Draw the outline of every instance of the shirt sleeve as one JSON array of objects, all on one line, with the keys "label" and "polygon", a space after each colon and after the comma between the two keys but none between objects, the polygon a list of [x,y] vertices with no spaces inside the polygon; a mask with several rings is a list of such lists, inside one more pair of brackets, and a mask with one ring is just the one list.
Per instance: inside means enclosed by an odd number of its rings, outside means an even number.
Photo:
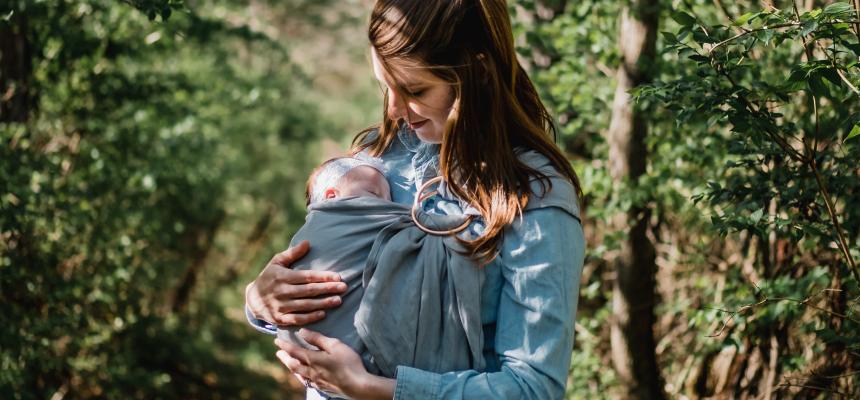
[{"label": "shirt sleeve", "polygon": [[403,366],[397,367],[395,399],[563,399],[574,339],[574,322],[585,249],[584,235],[578,218],[559,208],[549,207],[525,211],[522,220],[517,220],[506,230],[500,247],[499,262],[489,267],[501,267],[504,281],[499,302],[494,348],[501,365],[500,371],[480,373],[473,370],[438,374]]}]

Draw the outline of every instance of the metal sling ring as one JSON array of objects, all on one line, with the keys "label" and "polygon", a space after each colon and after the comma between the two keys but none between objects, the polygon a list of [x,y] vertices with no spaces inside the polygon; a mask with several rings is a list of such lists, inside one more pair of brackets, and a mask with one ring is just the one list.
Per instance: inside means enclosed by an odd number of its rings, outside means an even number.
[{"label": "metal sling ring", "polygon": [[442,182],[443,177],[437,176],[424,183],[418,190],[411,212],[411,217],[416,226],[423,231],[432,235],[442,236],[455,234],[467,228],[472,220],[473,216],[470,214],[463,224],[453,229],[441,231],[428,228],[421,223],[419,221],[416,215],[417,211],[425,200],[437,194],[439,190],[434,190],[427,193],[423,192],[430,186]]}]

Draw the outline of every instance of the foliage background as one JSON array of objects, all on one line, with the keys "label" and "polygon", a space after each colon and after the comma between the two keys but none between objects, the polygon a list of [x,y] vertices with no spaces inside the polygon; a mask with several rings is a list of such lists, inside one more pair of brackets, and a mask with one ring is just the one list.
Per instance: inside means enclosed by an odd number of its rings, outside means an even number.
[{"label": "foliage background", "polygon": [[[271,340],[246,327],[241,309],[243,288],[303,221],[303,182],[312,164],[347,144],[352,134],[379,119],[381,99],[366,60],[364,30],[368,1],[182,0],[10,0],[0,6],[0,142],[0,392],[19,398],[280,398],[299,389],[274,358]],[[852,263],[860,257],[859,137],[858,68],[860,49],[855,4],[807,1],[794,5],[788,1],[653,1],[660,10],[656,57],[645,66],[653,81],[634,89],[635,107],[648,124],[646,173],[634,181],[615,181],[608,172],[610,124],[619,53],[620,15],[647,1],[518,0],[510,2],[521,57],[559,124],[559,139],[583,181],[589,251],[583,278],[568,398],[636,397],[611,366],[612,264],[627,233],[605,222],[635,206],[650,209],[648,236],[655,249],[655,346],[662,396],[674,398],[860,397],[857,372],[860,367],[860,291]]]}]

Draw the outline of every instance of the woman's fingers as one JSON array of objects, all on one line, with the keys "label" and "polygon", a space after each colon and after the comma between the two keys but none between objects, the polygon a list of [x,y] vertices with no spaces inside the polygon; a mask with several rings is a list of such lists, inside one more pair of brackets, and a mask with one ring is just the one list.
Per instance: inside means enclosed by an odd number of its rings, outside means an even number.
[{"label": "woman's fingers", "polygon": [[309,298],[296,298],[293,300],[283,300],[277,311],[284,313],[295,312],[309,312],[318,311],[339,306],[342,302],[341,296],[331,296],[319,299]]},{"label": "woman's fingers", "polygon": [[285,284],[278,287],[275,297],[280,300],[297,299],[308,299],[328,294],[333,294],[335,295],[344,293],[349,287],[343,282],[328,282],[324,283],[294,284]]},{"label": "woman's fingers", "polygon": [[330,271],[306,270],[290,270],[289,273],[282,274],[279,279],[280,283],[297,285],[304,284],[310,284],[320,282],[340,282],[342,279],[338,273]]},{"label": "woman's fingers", "polygon": [[323,298],[312,298],[324,294],[332,293],[339,294],[346,290],[346,284],[342,282],[295,285],[286,285],[280,288],[281,292],[274,298],[278,300],[269,307],[276,307],[270,312],[274,323],[283,326],[299,326],[318,321],[325,317],[325,309],[336,307],[342,304],[342,298],[336,295]]},{"label": "woman's fingers", "polygon": [[276,356],[291,372],[304,378],[304,380],[307,380],[306,375],[309,372],[307,367],[298,360],[294,358],[289,356],[287,352],[283,350],[276,351]]},{"label": "woman's fingers", "polygon": [[303,376],[296,373],[293,373],[294,376],[302,385],[307,386],[310,382],[307,378]]},{"label": "woman's fingers", "polygon": [[246,305],[255,318],[273,322],[274,316],[269,311],[264,301],[256,287],[255,282],[252,282],[246,286],[245,297]]},{"label": "woman's fingers", "polygon": [[325,318],[325,311],[313,311],[315,312],[303,313],[276,313],[272,318],[272,322],[280,326],[301,326],[316,322]]},{"label": "woman's fingers", "polygon": [[246,303],[253,316],[283,326],[299,326],[318,321],[324,318],[325,314],[322,310],[339,306],[343,300],[338,296],[349,289],[337,273],[329,271],[292,270],[288,267],[308,253],[310,244],[306,241],[302,242],[274,256],[255,281],[246,287]]},{"label": "woman's fingers", "polygon": [[328,352],[341,343],[338,339],[325,336],[317,332],[307,329],[303,328],[299,330],[298,335],[310,344],[316,346],[322,350]]},{"label": "woman's fingers", "polygon": [[287,341],[276,338],[275,341],[276,346],[286,353],[290,357],[297,360],[302,364],[311,364],[310,358],[310,354],[311,350],[308,350],[300,346],[294,344]]}]

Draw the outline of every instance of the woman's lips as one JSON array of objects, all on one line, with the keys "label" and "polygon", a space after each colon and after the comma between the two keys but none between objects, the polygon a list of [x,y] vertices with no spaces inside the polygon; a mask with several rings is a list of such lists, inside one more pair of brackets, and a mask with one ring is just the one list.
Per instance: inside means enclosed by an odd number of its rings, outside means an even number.
[{"label": "woman's lips", "polygon": [[413,123],[410,122],[409,125],[412,130],[415,130],[421,127],[426,124],[429,120],[424,120],[419,122]]}]

